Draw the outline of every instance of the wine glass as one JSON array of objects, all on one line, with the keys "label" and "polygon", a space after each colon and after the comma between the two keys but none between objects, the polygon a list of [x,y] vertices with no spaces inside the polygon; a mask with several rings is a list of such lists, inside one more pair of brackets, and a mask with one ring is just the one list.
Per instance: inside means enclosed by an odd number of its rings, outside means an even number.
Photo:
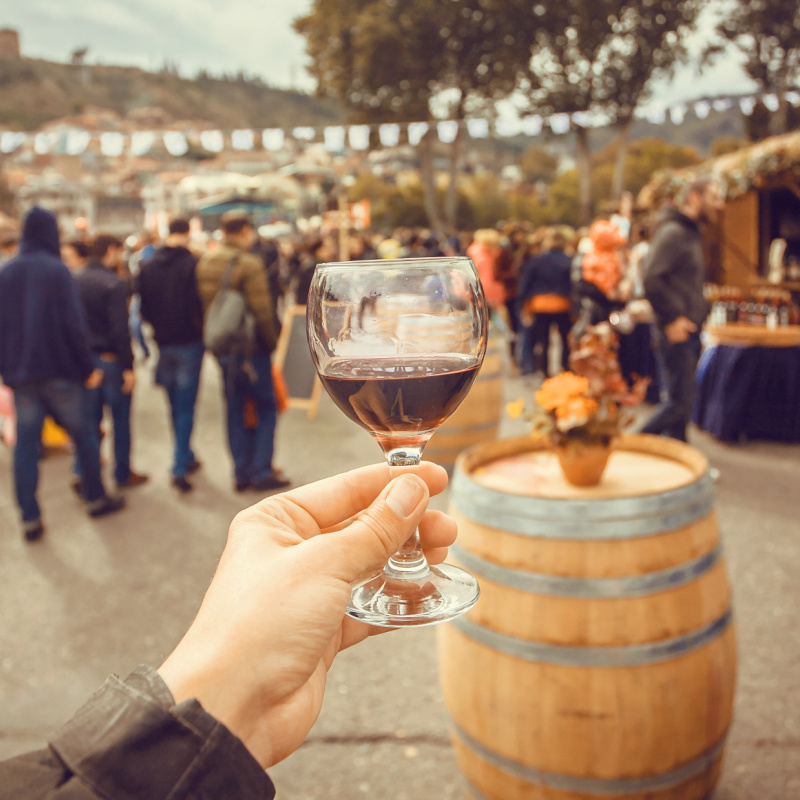
[{"label": "wine glass", "polygon": [[[424,447],[439,426],[459,406],[475,380],[486,350],[488,308],[475,267],[469,258],[447,257],[327,263],[317,265],[312,281],[307,308],[307,332],[311,354],[322,383],[337,406],[352,420],[367,430],[381,447],[393,474],[417,470]],[[352,617],[378,626],[397,627],[438,623],[467,612],[477,601],[480,589],[474,576],[452,565],[429,566],[422,552],[417,530],[379,573],[355,583],[347,612]]]}]

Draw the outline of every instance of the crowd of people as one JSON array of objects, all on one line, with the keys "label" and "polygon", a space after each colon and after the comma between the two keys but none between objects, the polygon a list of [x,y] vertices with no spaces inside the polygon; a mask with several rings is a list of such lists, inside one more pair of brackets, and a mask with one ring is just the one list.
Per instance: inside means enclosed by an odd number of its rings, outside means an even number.
[{"label": "crowd of people", "polygon": [[[119,489],[136,488],[149,478],[132,467],[131,401],[136,387],[135,359],[148,360],[154,344],[159,352],[155,380],[167,396],[174,439],[171,482],[178,492],[192,491],[191,475],[202,467],[192,447],[195,408],[206,345],[203,332],[216,297],[231,286],[242,294],[253,319],[254,341],[246,351],[214,352],[222,372],[228,443],[233,463],[233,488],[266,492],[287,487],[290,481],[273,462],[277,409],[272,360],[284,307],[305,304],[316,264],[327,261],[467,255],[475,262],[490,309],[509,340],[511,365],[522,375],[549,375],[568,366],[570,343],[586,326],[610,319],[623,320],[631,300],[647,298],[655,315],[653,347],[658,357],[658,380],[667,403],[645,430],[685,439],[693,394],[693,375],[699,355],[699,331],[707,309],[702,295],[703,259],[698,225],[719,206],[716,185],[705,183],[689,186],[676,207],[666,210],[651,247],[646,227],[632,224],[632,198],[624,196],[617,213],[578,230],[561,225],[535,229],[519,222],[447,237],[422,230],[399,229],[388,235],[354,230],[271,240],[260,237],[249,217],[236,212],[225,215],[215,236],[199,238],[187,219],[173,219],[162,242],[152,231],[124,242],[112,235],[80,236],[60,243],[57,222],[51,213],[36,207],[27,215],[18,250],[8,241],[0,278],[0,374],[16,405],[15,488],[26,540],[37,540],[45,530],[36,496],[42,424],[49,415],[71,436],[75,450],[73,488],[86,501],[88,513],[97,516],[119,511],[125,500],[106,491],[100,469],[100,442],[105,433],[111,434],[114,482]],[[557,331],[561,355],[551,354],[552,330]]]}]

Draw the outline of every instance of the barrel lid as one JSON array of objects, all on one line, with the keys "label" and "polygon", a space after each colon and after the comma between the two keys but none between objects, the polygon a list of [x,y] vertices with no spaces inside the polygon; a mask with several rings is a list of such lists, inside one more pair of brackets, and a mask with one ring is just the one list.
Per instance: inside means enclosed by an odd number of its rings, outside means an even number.
[{"label": "barrel lid", "polygon": [[713,510],[714,488],[709,476],[707,460],[702,454],[685,444],[655,436],[621,436],[599,487],[573,487],[561,476],[557,461],[545,441],[523,437],[479,445],[462,453],[456,464],[451,490],[451,502],[454,508],[479,523],[528,536],[604,539],[646,535],[687,525]]}]

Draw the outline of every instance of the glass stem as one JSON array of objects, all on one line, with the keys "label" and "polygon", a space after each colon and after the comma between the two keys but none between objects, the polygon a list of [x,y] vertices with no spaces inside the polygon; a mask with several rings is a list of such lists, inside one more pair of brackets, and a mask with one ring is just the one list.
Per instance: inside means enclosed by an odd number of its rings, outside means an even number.
[{"label": "glass stem", "polygon": [[[401,547],[389,560],[384,570],[384,574],[388,577],[396,579],[402,579],[422,577],[431,571],[421,547],[419,531],[416,527],[414,532]],[[406,473],[418,473],[422,448],[412,450],[407,448],[401,451],[394,451],[387,454],[387,458],[390,468],[390,473],[393,478]]]}]

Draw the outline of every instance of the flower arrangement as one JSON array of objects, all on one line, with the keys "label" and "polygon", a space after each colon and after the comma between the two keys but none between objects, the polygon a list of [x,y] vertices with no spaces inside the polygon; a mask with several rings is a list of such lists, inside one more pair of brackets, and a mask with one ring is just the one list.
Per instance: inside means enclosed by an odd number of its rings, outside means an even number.
[{"label": "flower arrangement", "polygon": [[[535,435],[549,436],[557,451],[568,450],[576,451],[598,446],[608,451],[616,435],[631,423],[633,417],[629,410],[643,401],[650,378],[636,378],[630,385],[622,375],[617,354],[618,339],[608,322],[586,328],[577,343],[573,343],[569,361],[571,369],[546,380],[535,394],[536,407],[530,415]],[[524,399],[508,405],[510,416],[520,416],[524,410]]]}]

